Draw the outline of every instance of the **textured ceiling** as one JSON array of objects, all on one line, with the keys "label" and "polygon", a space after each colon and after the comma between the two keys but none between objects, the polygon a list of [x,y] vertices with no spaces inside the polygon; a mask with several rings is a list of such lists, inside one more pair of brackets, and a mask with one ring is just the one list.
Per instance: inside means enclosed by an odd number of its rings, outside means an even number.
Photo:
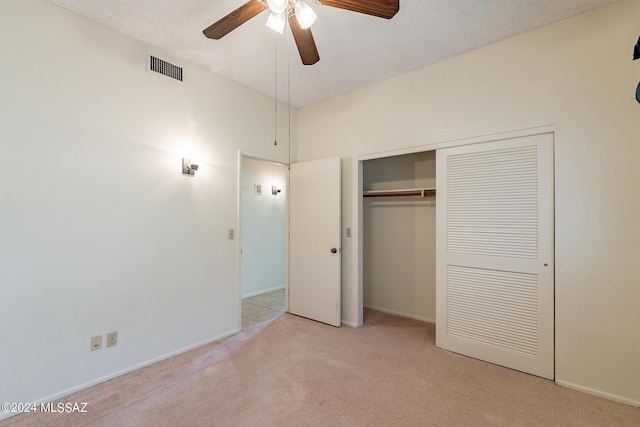
[{"label": "textured ceiling", "polygon": [[615,1],[608,0],[400,0],[400,10],[394,18],[387,20],[307,2],[316,11],[318,18],[312,29],[321,59],[316,65],[302,66],[291,34],[280,35],[264,26],[268,13],[264,12],[219,40],[208,40],[201,31],[248,0],[47,0],[52,3],[104,24],[126,34],[271,96],[276,92],[276,72],[278,97],[286,103],[289,96],[293,107],[300,107],[455,56],[460,54]]}]

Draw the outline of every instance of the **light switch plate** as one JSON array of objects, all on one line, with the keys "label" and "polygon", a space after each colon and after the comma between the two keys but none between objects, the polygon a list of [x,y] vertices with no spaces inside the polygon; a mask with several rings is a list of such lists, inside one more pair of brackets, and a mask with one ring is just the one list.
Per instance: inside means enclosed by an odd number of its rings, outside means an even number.
[{"label": "light switch plate", "polygon": [[106,343],[106,347],[110,347],[115,346],[117,345],[118,335],[118,331],[114,331],[112,332],[107,333]]}]

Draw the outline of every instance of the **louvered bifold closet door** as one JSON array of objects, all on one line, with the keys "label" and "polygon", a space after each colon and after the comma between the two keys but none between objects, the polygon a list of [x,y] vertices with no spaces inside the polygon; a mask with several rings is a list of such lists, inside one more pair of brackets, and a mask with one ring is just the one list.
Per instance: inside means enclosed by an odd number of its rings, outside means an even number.
[{"label": "louvered bifold closet door", "polygon": [[441,348],[550,379],[554,378],[553,160],[553,134],[544,134],[437,150],[437,194],[436,345]]}]

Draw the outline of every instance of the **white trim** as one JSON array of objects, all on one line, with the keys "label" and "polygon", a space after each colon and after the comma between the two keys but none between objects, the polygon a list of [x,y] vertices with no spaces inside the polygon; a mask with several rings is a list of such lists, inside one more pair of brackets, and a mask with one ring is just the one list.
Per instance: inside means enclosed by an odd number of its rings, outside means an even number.
[{"label": "white trim", "polygon": [[237,197],[236,204],[236,250],[236,275],[237,279],[236,284],[237,306],[238,311],[237,322],[237,328],[242,329],[242,268],[242,258],[241,235],[242,231],[241,222],[241,211],[242,205],[241,201],[242,197],[241,191],[242,185],[242,177],[243,151],[239,149],[238,151],[237,164],[237,174],[236,193]]},{"label": "white trim", "polygon": [[609,393],[595,389],[556,379],[555,383],[560,386],[595,396],[603,398],[608,400],[617,402],[637,407],[640,407],[640,401],[633,400],[625,397]]},{"label": "white trim", "polygon": [[364,322],[363,305],[364,307],[364,230],[364,210],[363,191],[364,169],[363,162],[354,160],[352,167],[353,171],[352,181],[357,188],[351,193],[356,195],[356,200],[352,200],[352,208],[356,216],[356,223],[354,228],[352,224],[352,230],[356,231],[356,238],[357,243],[354,247],[355,252],[352,257],[357,260],[356,267],[353,272],[356,276],[351,279],[357,284],[357,326],[362,326]]},{"label": "white trim", "polygon": [[285,289],[285,285],[283,285],[275,287],[250,293],[242,296],[242,299],[248,298],[272,292],[283,289]]},{"label": "white trim", "polygon": [[366,305],[363,307],[365,308],[384,313],[412,319],[420,321],[425,323],[436,324],[435,319],[430,319],[416,315],[408,314],[383,308]]},{"label": "white trim", "polygon": [[350,322],[343,320],[342,319],[341,324],[344,326],[352,327],[353,328],[357,328],[359,327],[356,323]]},{"label": "white trim", "polygon": [[247,150],[239,149],[240,155],[246,157],[251,158],[257,160],[269,162],[274,163],[281,165],[288,166],[286,159],[284,160],[277,158],[277,157],[262,153],[252,152]]},{"label": "white trim", "polygon": [[[196,349],[236,334],[242,331],[238,329],[231,331],[192,345],[150,360],[100,378],[65,390],[43,398],[33,400],[32,402],[39,406],[42,403],[52,402],[99,384],[140,369],[153,364],[160,362],[187,352]],[[20,413],[4,413],[0,412],[0,420],[4,420]]]},{"label": "white trim", "polygon": [[444,141],[400,149],[374,153],[366,154],[358,156],[358,160],[362,161],[423,152],[459,146],[509,139],[527,136],[532,136],[542,134],[555,133],[555,125],[546,125],[543,126],[511,131],[454,140]]}]

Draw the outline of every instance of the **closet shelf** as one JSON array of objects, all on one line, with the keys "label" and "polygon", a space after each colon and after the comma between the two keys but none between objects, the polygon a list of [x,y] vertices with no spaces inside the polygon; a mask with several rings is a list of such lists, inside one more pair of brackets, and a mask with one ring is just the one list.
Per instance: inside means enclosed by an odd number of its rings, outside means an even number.
[{"label": "closet shelf", "polygon": [[417,189],[401,189],[397,190],[363,191],[363,197],[434,197],[436,194],[436,188],[419,188]]}]

